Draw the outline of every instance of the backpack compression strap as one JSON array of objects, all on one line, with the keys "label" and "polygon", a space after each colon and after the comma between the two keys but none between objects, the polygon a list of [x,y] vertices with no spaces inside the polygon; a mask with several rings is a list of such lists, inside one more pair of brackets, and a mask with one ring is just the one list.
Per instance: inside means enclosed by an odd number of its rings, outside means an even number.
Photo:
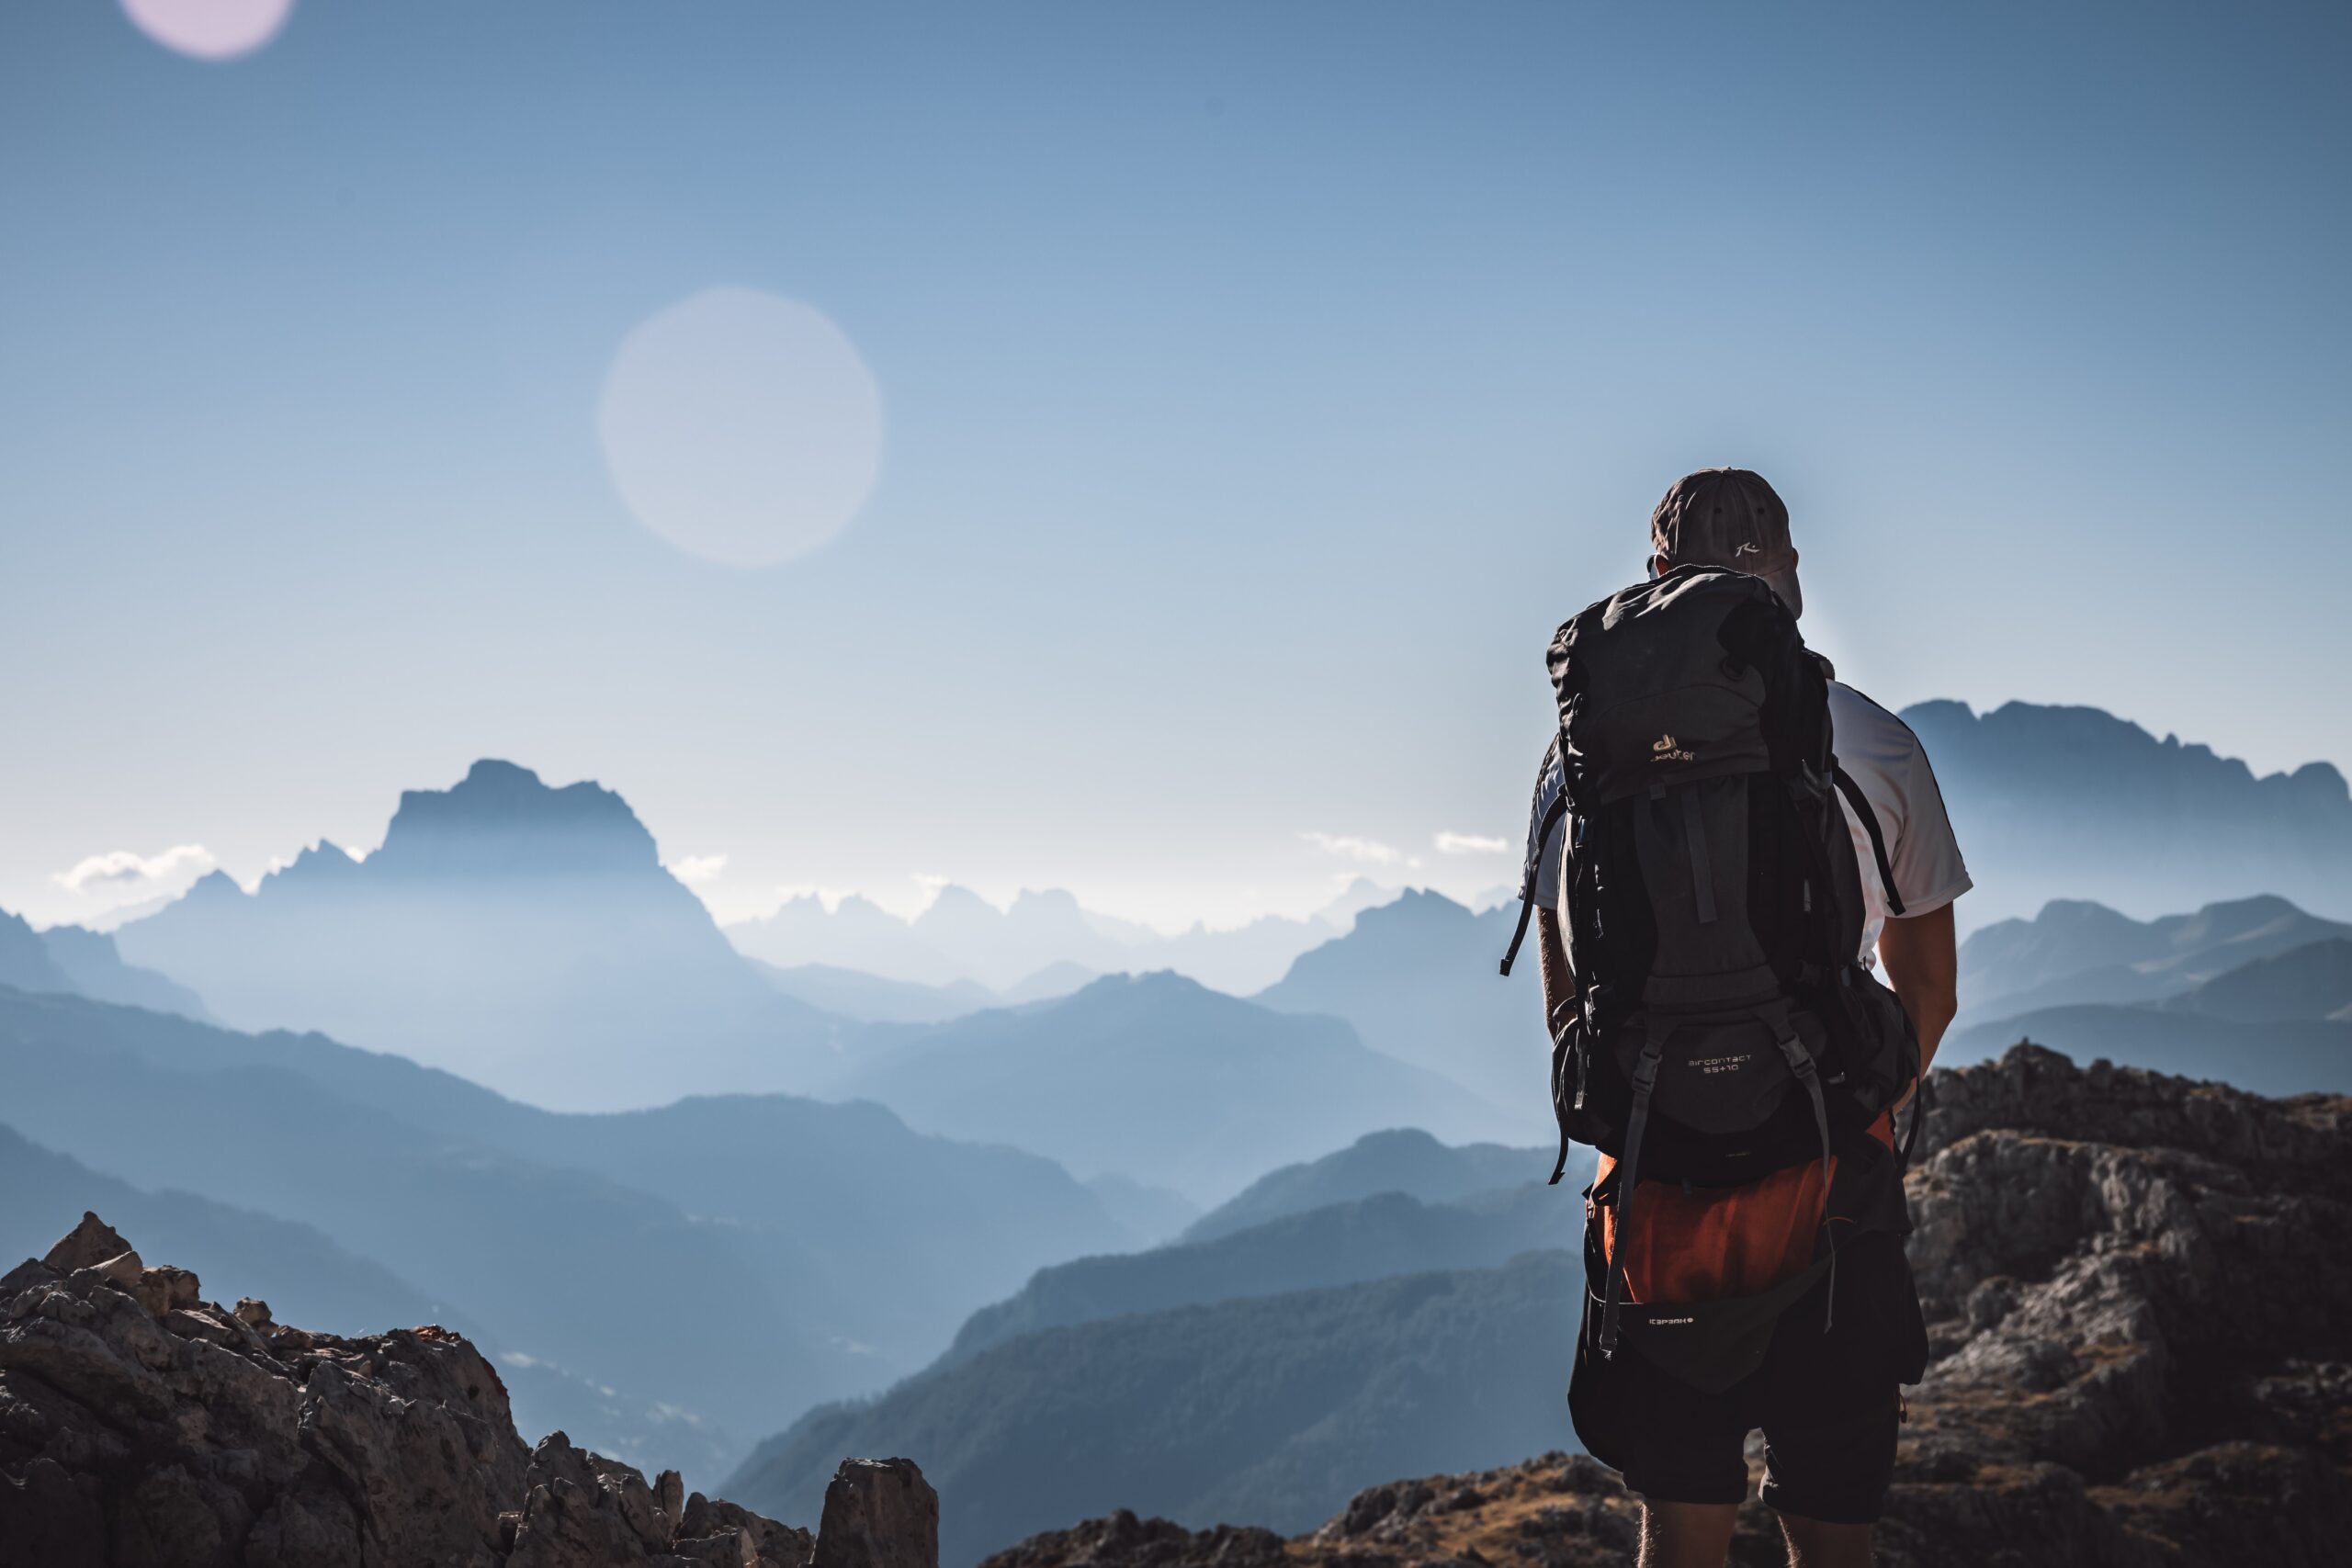
[{"label": "backpack compression strap", "polygon": [[1537,831],[1535,859],[1527,871],[1521,892],[1521,908],[1510,943],[1500,962],[1499,973],[1506,977],[1510,975],[1527,931],[1533,910],[1537,875],[1546,846],[1567,809],[1568,798],[1565,787],[1545,812]]},{"label": "backpack compression strap", "polygon": [[1834,1303],[1837,1265],[1837,1234],[1828,1213],[1832,1151],[1824,1095],[1814,1058],[1796,1033],[1788,1026],[1784,1010],[1773,1025],[1781,1050],[1792,1073],[1808,1095],[1820,1140],[1823,1179],[1824,1229],[1828,1246],[1828,1305],[1825,1315],[1824,1333],[1834,1325]]},{"label": "backpack compression strap", "polygon": [[1897,892],[1881,827],[1875,813],[1859,784],[1846,770],[1833,761],[1832,773],[1837,786],[1851,807],[1865,829],[1884,893],[1888,914],[1899,918],[1905,914],[1905,907]]},{"label": "backpack compression strap", "polygon": [[1617,1223],[1606,1279],[1600,1350],[1603,1357],[1613,1356],[1617,1342],[1624,1255],[1633,1241],[1630,1224],[1637,1189],[1640,1153],[1662,1057],[1662,1048],[1668,1027],[1653,1017],[1645,1042],[1632,1074],[1633,1096],[1623,1144],[1623,1156],[1616,1171]]},{"label": "backpack compression strap", "polygon": [[1929,1106],[1930,1090],[1923,1071],[1915,1083],[1910,1128],[1905,1137],[1900,1150],[1902,1165],[1907,1169],[1912,1161],[1914,1151],[1921,1134]]}]

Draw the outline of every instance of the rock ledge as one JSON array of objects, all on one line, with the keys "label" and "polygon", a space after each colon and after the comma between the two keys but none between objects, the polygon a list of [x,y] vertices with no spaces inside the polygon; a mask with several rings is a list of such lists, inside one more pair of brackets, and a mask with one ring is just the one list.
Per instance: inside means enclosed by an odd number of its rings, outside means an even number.
[{"label": "rock ledge", "polygon": [[229,1309],[203,1300],[194,1272],[150,1265],[95,1213],[48,1251],[0,1277],[0,1568],[937,1568],[937,1498],[911,1461],[847,1461],[828,1495],[820,1540],[726,1502],[686,1493],[675,1471],[655,1476],[574,1447],[560,1431],[527,1449],[514,1429],[506,1389],[491,1364],[462,1337],[433,1325],[350,1339],[276,1324],[266,1303],[246,1297]]}]

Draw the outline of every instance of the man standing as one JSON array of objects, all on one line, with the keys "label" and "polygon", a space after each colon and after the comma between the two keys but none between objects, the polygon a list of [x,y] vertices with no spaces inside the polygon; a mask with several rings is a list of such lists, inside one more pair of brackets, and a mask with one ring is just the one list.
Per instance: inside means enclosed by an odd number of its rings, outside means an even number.
[{"label": "man standing", "polygon": [[[1760,1427],[1767,1443],[1762,1500],[1777,1511],[1796,1568],[1844,1568],[1871,1562],[1870,1538],[1891,1481],[1904,1381],[1915,1381],[1925,1358],[1924,1330],[1901,1247],[1901,1161],[1849,1141],[1838,1181],[1802,1165],[1733,1189],[1648,1180],[1604,1212],[1613,1162],[1604,1156],[1588,1200],[1588,1262],[1616,1260],[1627,1301],[1657,1305],[1765,1297],[1806,1269],[1816,1231],[1845,1235],[1843,1261],[1780,1314],[1758,1365],[1726,1389],[1700,1389],[1628,1344],[1595,1343],[1589,1312],[1569,1399],[1579,1437],[1644,1499],[1642,1568],[1715,1568],[1724,1562],[1746,1485],[1745,1437]],[[1863,875],[1862,964],[1879,962],[1916,1034],[1922,1074],[1956,1009],[1953,901],[1972,886],[1918,739],[1901,720],[1852,688],[1830,680],[1827,699],[1836,760],[1868,803],[1874,826],[1840,798]],[[1763,580],[1792,616],[1803,613],[1786,506],[1758,474],[1721,468],[1689,474],[1667,493],[1651,518],[1654,578],[1685,567],[1724,567]],[[1560,920],[1565,827],[1553,807],[1566,777],[1555,747],[1546,762],[1531,823],[1529,858],[1546,1011],[1555,1041],[1575,1026],[1577,991]],[[1892,1119],[1882,1116],[1867,1132],[1891,1152]]]}]

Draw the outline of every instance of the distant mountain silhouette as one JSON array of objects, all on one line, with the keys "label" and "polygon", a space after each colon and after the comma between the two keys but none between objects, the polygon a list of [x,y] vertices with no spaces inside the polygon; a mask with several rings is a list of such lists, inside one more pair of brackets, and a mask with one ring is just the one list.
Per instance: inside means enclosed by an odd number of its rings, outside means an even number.
[{"label": "distant mountain silhouette", "polygon": [[1520,1253],[1562,1247],[1582,1223],[1579,1205],[1540,1179],[1450,1203],[1430,1203],[1396,1190],[1286,1214],[1244,1229],[1138,1253],[1082,1258],[1040,1269],[1014,1296],[973,1314],[929,1376],[1011,1339],[1041,1329],[1166,1309],[1434,1270],[1499,1266]]},{"label": "distant mountain silhouette", "polygon": [[1362,912],[1351,932],[1300,955],[1282,980],[1252,999],[1284,1012],[1324,1013],[1346,1019],[1371,1047],[1461,1082],[1511,1114],[1509,1134],[1533,1142],[1555,1129],[1548,1096],[1549,1050],[1538,990],[1526,982],[1506,983],[1496,969],[1516,918],[1515,905],[1477,914],[1436,892],[1408,891],[1393,903]]},{"label": "distant mountain silhouette", "polygon": [[[756,1432],[786,1409],[888,1382],[933,1357],[973,1308],[1011,1292],[1040,1264],[1128,1243],[1096,1198],[1047,1161],[1005,1148],[975,1148],[913,1134],[880,1107],[771,1097],[700,1098],[644,1113],[556,1116],[509,1101],[447,1074],[312,1036],[241,1034],[126,1008],[0,989],[0,1122],[133,1186],[203,1184],[204,1197],[290,1220],[334,1226],[342,1241],[425,1291],[460,1301],[502,1346],[587,1380],[661,1397],[726,1428]],[[690,1303],[694,1333],[647,1334],[646,1323],[669,1321]]]},{"label": "distant mountain silhouette", "polygon": [[2154,1002],[2044,1006],[1969,1025],[1948,1036],[1938,1063],[1955,1065],[1996,1055],[2021,1038],[2086,1059],[2104,1057],[2115,1063],[2222,1082],[2267,1095],[2352,1091],[2352,939],[2331,937],[2282,953],[2259,957]]},{"label": "distant mountain silhouette", "polygon": [[2004,920],[1973,931],[1959,950],[1962,1025],[2042,1008],[2088,1002],[2142,1002],[2177,995],[2257,957],[2278,954],[2332,936],[2352,936],[2352,926],[2312,917],[2281,897],[2263,897],[2207,905],[2194,913],[2140,922],[2096,902],[2054,899],[2031,920]]},{"label": "distant mountain silhouette", "polygon": [[2126,908],[2155,911],[2270,892],[2329,915],[2352,917],[2352,795],[2335,766],[2316,761],[2290,773],[2256,777],[2244,762],[2168,736],[2160,740],[2138,726],[2096,708],[2011,703],[1980,716],[1962,703],[1938,700],[1905,708],[1901,715],[1926,745],[1977,886],[1962,908],[1964,921],[2024,915],[2052,898],[2093,899]]},{"label": "distant mountain silhouette", "polygon": [[0,984],[30,992],[73,994],[209,1021],[203,1001],[192,991],[159,973],[125,964],[111,935],[68,924],[36,931],[19,917],[0,909]]},{"label": "distant mountain silhouette", "polygon": [[1449,1080],[1366,1048],[1340,1020],[1283,1014],[1217,993],[1173,974],[1107,977],[1062,1000],[981,1013],[924,1030],[874,1027],[860,1042],[866,1057],[834,1083],[835,1094],[880,1100],[919,1128],[958,1138],[1010,1144],[1050,1156],[1083,1178],[1112,1170],[1210,1202],[1228,1197],[1271,1164],[1317,1156],[1379,1127],[1415,1123],[1460,1141],[1485,1137],[1510,1118]]},{"label": "distant mountain silhouette", "polygon": [[0,910],[0,984],[35,993],[76,993],[76,987],[58,964],[43,937],[18,916]]},{"label": "distant mountain silhouette", "polygon": [[1449,1202],[1542,1179],[1548,1172],[1554,1150],[1512,1148],[1492,1143],[1451,1146],[1417,1128],[1377,1131],[1330,1155],[1272,1170],[1187,1228],[1182,1239],[1190,1244],[1212,1240],[1287,1215],[1391,1192],[1409,1195],[1425,1202]]},{"label": "distant mountain silhouette", "polygon": [[779,990],[834,1016],[863,1022],[913,1023],[942,1022],[991,1008],[1050,999],[1069,995],[1099,977],[1099,973],[1071,962],[1057,963],[1002,990],[998,990],[964,978],[937,986],[881,976],[827,964],[806,964],[787,969],[753,957],[748,960]]},{"label": "distant mountain silhouette", "polygon": [[[163,1061],[207,1031],[179,1020],[81,1000],[0,991],[0,1080],[9,1084],[4,1119],[19,1133],[139,1188],[180,1185],[200,1171],[204,1197],[322,1228],[432,1296],[460,1301],[506,1345],[625,1389],[649,1391],[735,1428],[757,1430],[763,1412],[808,1390],[850,1391],[862,1382],[852,1356],[824,1344],[797,1301],[774,1292],[767,1274],[725,1230],[694,1222],[673,1205],[582,1170],[563,1170],[475,1143],[435,1135],[410,1122],[334,1096],[291,1071]],[[642,1325],[663,1320],[683,1300],[695,1303],[696,1333],[650,1336]]]},{"label": "distant mountain silhouette", "polygon": [[1356,1488],[1394,1474],[1494,1462],[1566,1441],[1571,1323],[1582,1295],[1581,1266],[1565,1253],[1541,1251],[1492,1269],[1430,1273],[1119,1317],[1021,1335],[936,1377],[910,1382],[871,1404],[818,1409],[760,1447],[726,1484],[728,1494],[781,1519],[814,1518],[833,1457],[842,1452],[913,1452],[941,1494],[941,1562],[958,1568],[1031,1532],[1121,1506],[1198,1525],[1237,1519],[1299,1530],[1334,1511]]},{"label": "distant mountain silhouette", "polygon": [[404,792],[380,849],[361,863],[323,842],[265,879],[251,897],[217,872],[162,912],[121,927],[115,937],[126,955],[194,987],[218,1015],[243,1028],[319,1028],[340,1039],[449,1067],[518,1099],[560,1110],[612,1109],[664,1102],[688,1091],[802,1088],[825,1068],[839,1022],[761,979],[729,945],[698,899],[661,867],[653,840],[617,795],[587,782],[552,789],[525,768],[484,760],[451,790]]},{"label": "distant mountain silhouette", "polygon": [[2314,1019],[2352,1023],[2352,939],[2335,937],[2253,961],[2206,982],[2165,1004],[2170,1009],[2250,1023],[2264,1023]]},{"label": "distant mountain silhouette", "polygon": [[830,910],[815,894],[797,897],[770,916],[729,926],[726,933],[744,953],[786,969],[820,964],[938,987],[969,979],[1016,1001],[1068,992],[1080,976],[1172,970],[1233,994],[1257,990],[1276,978],[1297,954],[1350,929],[1358,913],[1396,895],[1361,878],[1327,907],[1304,920],[1271,916],[1226,931],[1199,925],[1170,938],[1146,926],[1086,909],[1067,890],[1024,891],[1003,911],[960,886],[947,886],[912,922],[899,919],[863,897],[848,897]]},{"label": "distant mountain silhouette", "polygon": [[162,1255],[182,1259],[181,1266],[237,1280],[250,1293],[266,1299],[276,1311],[334,1332],[355,1333],[382,1323],[447,1322],[452,1327],[471,1328],[460,1309],[427,1294],[375,1262],[355,1255],[320,1229],[169,1188],[151,1191],[132,1186],[28,1139],[17,1130],[0,1124],[0,1257],[39,1256],[55,1240],[62,1219],[98,1208]]},{"label": "distant mountain silhouette", "polygon": [[1156,1245],[1176,1236],[1202,1214],[1200,1206],[1170,1189],[1150,1186],[1116,1172],[1104,1172],[1092,1177],[1085,1184],[1112,1217],[1135,1235],[1140,1245]]},{"label": "distant mountain silhouette", "polygon": [[808,964],[787,968],[754,957],[748,960],[781,992],[831,1014],[860,1021],[902,1023],[935,1023],[1001,1004],[999,994],[975,981],[960,980],[939,986],[890,978],[825,964]]}]

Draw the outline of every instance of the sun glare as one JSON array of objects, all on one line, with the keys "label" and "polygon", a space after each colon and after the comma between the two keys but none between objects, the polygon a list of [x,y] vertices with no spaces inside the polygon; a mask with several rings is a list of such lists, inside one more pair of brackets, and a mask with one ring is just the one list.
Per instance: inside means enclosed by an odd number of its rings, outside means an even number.
[{"label": "sun glare", "polygon": [[679,548],[711,560],[741,567],[771,566],[803,556],[831,539],[859,513],[872,491],[881,461],[882,417],[879,389],[852,342],[825,314],[806,303],[742,288],[716,288],[695,294],[654,314],[627,335],[607,371],[598,411],[599,436],[613,481],[629,509],[648,528]]},{"label": "sun glare", "polygon": [[122,0],[124,10],[133,23],[155,42],[191,58],[224,62],[254,51],[269,42],[284,26],[293,7],[293,0]]}]

